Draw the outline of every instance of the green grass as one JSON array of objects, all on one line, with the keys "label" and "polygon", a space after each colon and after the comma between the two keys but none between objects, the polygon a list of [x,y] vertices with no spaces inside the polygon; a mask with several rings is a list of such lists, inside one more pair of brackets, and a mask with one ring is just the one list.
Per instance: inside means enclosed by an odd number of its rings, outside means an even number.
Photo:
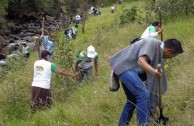
[{"label": "green grass", "polygon": [[[142,34],[147,24],[142,25],[135,23],[126,25],[123,27],[119,27],[119,14],[125,9],[137,5],[142,9],[143,2],[134,2],[129,4],[115,5],[117,11],[113,14],[110,13],[110,7],[101,8],[102,15],[98,16],[89,16],[85,28],[85,34],[81,33],[81,25],[79,25],[77,40],[70,40],[71,43],[76,51],[86,49],[91,43],[99,54],[99,76],[94,78],[94,82],[90,84],[85,82],[79,84],[71,83],[67,85],[55,82],[57,77],[53,74],[51,88],[52,96],[54,103],[51,109],[40,111],[33,115],[30,112],[30,88],[33,75],[33,62],[38,59],[37,52],[33,52],[28,60],[27,65],[23,66],[23,68],[14,72],[11,77],[4,78],[6,79],[2,81],[0,92],[1,99],[0,100],[0,124],[7,124],[11,126],[91,126],[116,126],[118,122],[123,106],[126,101],[126,97],[123,92],[122,88],[117,92],[114,93],[109,91],[108,86],[111,69],[108,60],[111,56],[121,49],[129,44],[130,40]],[[168,38],[176,38],[181,40],[184,49],[184,53],[168,62],[169,66],[167,70],[167,77],[169,81],[168,90],[163,98],[166,104],[164,111],[164,115],[170,117],[169,124],[171,126],[192,126],[194,123],[193,118],[194,114],[193,100],[194,102],[193,69],[193,64],[194,60],[193,56],[194,48],[193,38],[194,18],[186,18],[164,24],[164,40]],[[13,99],[12,101],[13,93],[13,84],[17,85],[16,106],[13,107]],[[137,125],[135,113],[130,126]],[[63,33],[58,34],[63,38]]]}]

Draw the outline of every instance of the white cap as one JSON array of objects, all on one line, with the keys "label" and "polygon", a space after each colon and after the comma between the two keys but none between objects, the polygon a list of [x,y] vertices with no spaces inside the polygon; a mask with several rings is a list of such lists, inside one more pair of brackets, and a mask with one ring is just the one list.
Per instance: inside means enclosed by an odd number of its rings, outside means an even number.
[{"label": "white cap", "polygon": [[95,50],[95,49],[91,44],[87,49],[87,57],[92,58],[94,58],[96,53]]}]

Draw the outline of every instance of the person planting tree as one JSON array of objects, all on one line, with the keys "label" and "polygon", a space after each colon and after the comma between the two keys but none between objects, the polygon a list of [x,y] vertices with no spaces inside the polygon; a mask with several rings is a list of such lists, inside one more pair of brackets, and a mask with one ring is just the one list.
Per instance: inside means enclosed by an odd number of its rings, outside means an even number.
[{"label": "person planting tree", "polygon": [[141,39],[150,37],[157,38],[159,37],[157,36],[163,32],[163,28],[162,30],[160,22],[156,21],[155,20],[152,24],[151,22],[151,25],[147,27],[145,31],[143,33],[141,37],[140,36]]},{"label": "person planting tree", "polygon": [[[150,110],[152,114],[156,111],[156,107],[158,103],[158,98],[156,94],[158,94],[158,83],[157,79],[162,79],[163,85],[162,90],[162,94],[166,93],[167,87],[167,83],[164,70],[164,66],[163,59],[169,59],[174,57],[184,52],[183,51],[180,41],[176,39],[169,39],[164,42],[154,38],[146,38],[138,41],[121,50],[110,58],[109,61],[113,71],[116,76],[114,80],[117,78],[121,81],[124,91],[127,97],[127,101],[124,107],[119,121],[118,126],[124,126],[128,125],[132,117],[134,109],[137,108],[137,119],[138,123],[142,126],[150,126]],[[143,73],[146,72],[147,78],[145,86],[142,81],[138,75]],[[162,65],[163,72],[156,71],[157,63]]]},{"label": "person planting tree", "polygon": [[75,71],[79,73],[80,77],[80,78],[82,81],[85,75],[87,76],[87,80],[92,81],[93,76],[92,67],[92,63],[94,62],[95,69],[96,73],[95,74],[97,77],[98,73],[98,54],[95,50],[95,49],[91,44],[87,49],[87,51],[83,51],[77,56],[77,60],[75,66]]},{"label": "person planting tree", "polygon": [[80,75],[76,74],[74,74],[66,72],[59,68],[53,63],[50,62],[51,55],[49,51],[45,50],[44,49],[41,53],[41,59],[36,61],[35,60],[34,67],[34,74],[33,78],[31,91],[32,95],[31,104],[32,112],[34,113],[37,108],[46,108],[51,106],[51,97],[50,88],[50,84],[52,72],[63,76],[67,76],[71,77],[76,78]]}]

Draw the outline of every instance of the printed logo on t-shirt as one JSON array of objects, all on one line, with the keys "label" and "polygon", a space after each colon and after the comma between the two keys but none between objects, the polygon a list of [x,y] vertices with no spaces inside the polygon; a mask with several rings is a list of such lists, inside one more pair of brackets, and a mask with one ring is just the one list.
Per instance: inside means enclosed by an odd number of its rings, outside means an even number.
[{"label": "printed logo on t-shirt", "polygon": [[45,69],[41,66],[36,66],[36,70],[39,71],[43,71]]}]

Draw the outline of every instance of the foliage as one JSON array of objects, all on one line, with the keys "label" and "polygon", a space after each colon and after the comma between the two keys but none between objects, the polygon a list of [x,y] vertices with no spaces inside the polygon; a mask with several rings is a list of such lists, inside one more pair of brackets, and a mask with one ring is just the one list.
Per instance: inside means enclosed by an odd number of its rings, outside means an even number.
[{"label": "foliage", "polygon": [[181,15],[179,14],[187,15],[192,12],[193,0],[175,0],[177,1],[169,0],[160,0],[162,1],[157,1],[156,3],[156,7],[160,7],[163,12],[164,13],[174,15],[172,14],[177,14]]},{"label": "foliage", "polygon": [[194,8],[193,10],[194,5],[193,7],[194,1],[192,0],[175,0],[177,1],[171,0],[159,0],[155,1],[151,0],[146,0],[145,8],[147,12],[146,12],[148,17],[151,18],[153,18],[151,17],[155,15],[152,15],[154,11],[157,15],[159,13],[159,9],[160,9],[162,14],[165,21],[169,21],[175,18],[182,16],[187,16],[191,14],[194,14]]},{"label": "foliage", "polygon": [[6,22],[5,18],[1,17],[3,18],[0,18],[0,29],[4,28],[6,23]]},{"label": "foliage", "polygon": [[70,68],[72,68],[72,64],[74,63],[74,49],[70,40],[66,40],[65,37],[66,36],[62,33],[60,34],[58,34],[57,46],[56,55],[54,58],[55,58],[56,63],[69,69]]},{"label": "foliage", "polygon": [[[2,107],[1,111],[7,118],[16,119],[20,119],[24,117],[25,117],[25,113],[22,112],[24,111],[28,112],[28,104],[26,104],[28,99],[25,98],[25,94],[26,95],[23,91],[25,90],[26,85],[22,85],[25,83],[25,76],[22,75],[22,73],[19,77],[16,73],[15,75],[15,71],[22,70],[25,68],[26,62],[27,61],[26,58],[24,58],[22,54],[18,53],[17,54],[12,57],[11,57],[6,60],[7,66],[3,67],[0,71],[1,74],[0,77],[1,80],[6,80],[8,81],[3,81],[1,91],[2,91],[0,94],[2,99],[4,99],[4,101],[1,101],[1,109]],[[3,118],[1,113],[0,118]],[[3,92],[4,94],[1,93]]]},{"label": "foliage", "polygon": [[1,0],[0,3],[0,29],[4,28],[6,26],[6,22],[5,18],[7,5],[7,0]]},{"label": "foliage", "polygon": [[[64,32],[55,33],[57,34],[57,49],[55,50],[55,54],[54,59],[55,63],[62,69],[67,72],[75,73],[74,66],[75,50],[70,40],[66,40],[65,37]],[[53,84],[55,88],[53,90],[54,93],[52,94],[56,94],[58,100],[63,101],[65,100],[67,93],[73,89],[75,85],[71,85],[76,83],[75,80],[73,80],[69,77],[58,76],[58,75],[53,78],[52,86]],[[60,99],[58,96],[60,96],[61,95]]]},{"label": "foliage", "polygon": [[128,23],[132,23],[136,20],[137,14],[137,7],[135,6],[130,9],[132,10],[127,9],[123,10],[123,12],[120,16],[120,24],[123,25]]},{"label": "foliage", "polygon": [[11,18],[12,16],[25,15],[39,13],[46,13],[52,15],[56,15],[60,12],[58,12],[60,8],[56,6],[55,7],[56,3],[54,3],[59,1],[53,0],[32,0],[34,1],[30,0],[9,0],[8,5],[7,12],[8,10],[8,14]]},{"label": "foliage", "polygon": [[45,12],[43,11],[48,12],[52,14],[56,14],[56,12],[54,10],[54,1],[52,0],[34,0],[36,1],[35,5],[37,13],[38,12]]},{"label": "foliage", "polygon": [[63,0],[65,5],[65,9],[68,15],[75,15],[77,13],[77,9],[80,7],[81,1],[82,0]]}]

